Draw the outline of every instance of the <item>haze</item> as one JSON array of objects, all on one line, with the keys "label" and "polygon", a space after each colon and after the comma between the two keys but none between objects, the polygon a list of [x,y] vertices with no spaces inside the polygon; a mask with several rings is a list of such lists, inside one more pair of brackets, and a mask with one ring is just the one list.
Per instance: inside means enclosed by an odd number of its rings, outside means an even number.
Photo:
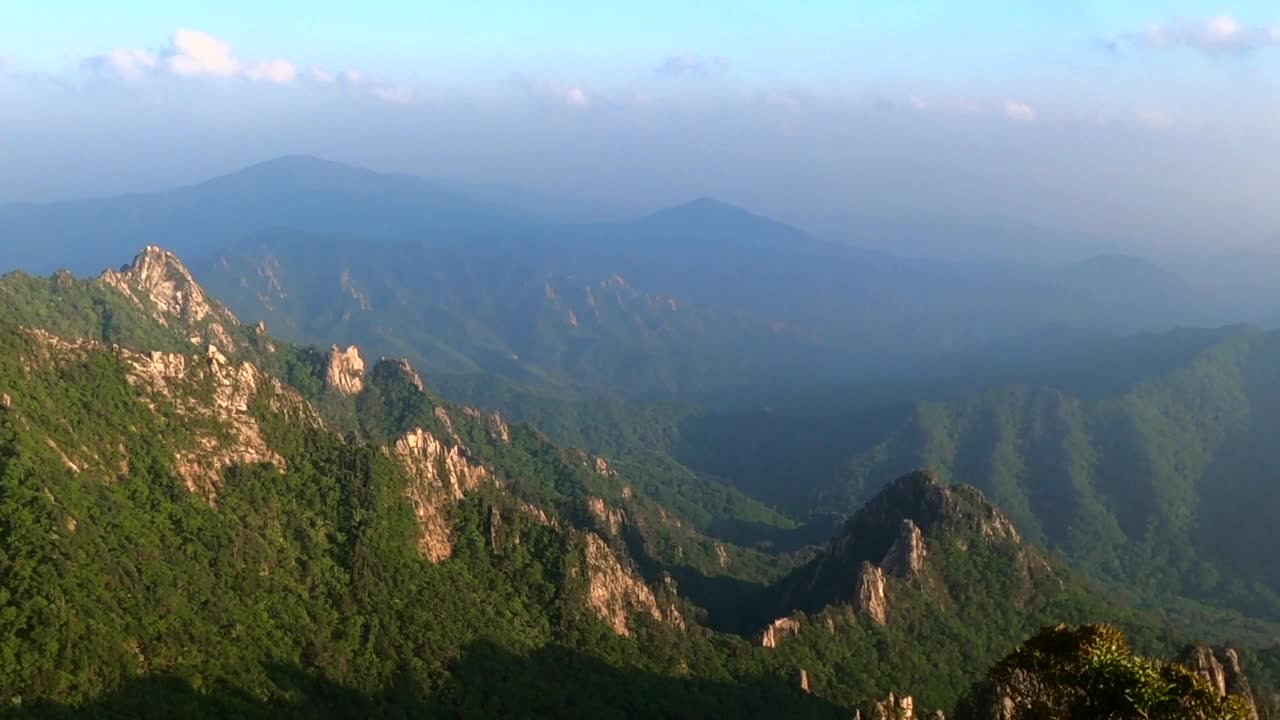
[{"label": "haze", "polygon": [[605,11],[592,2],[557,2],[531,17],[525,3],[366,3],[339,9],[298,2],[165,4],[148,0],[94,4],[59,0],[40,4],[12,4],[0,14],[0,202],[38,202],[162,189],[197,182],[271,157],[299,153],[427,177],[476,196],[563,219],[617,218],[703,196],[716,196],[832,238],[886,245],[865,228],[901,217],[1027,223],[1070,235],[1055,257],[1079,258],[1069,244],[1180,257],[1267,242],[1280,212],[1269,197],[1278,180],[1276,135],[1280,16],[1269,2],[1237,2],[1228,15],[1214,2],[1099,2],[920,4],[812,2],[800,9],[784,3],[657,2]]}]

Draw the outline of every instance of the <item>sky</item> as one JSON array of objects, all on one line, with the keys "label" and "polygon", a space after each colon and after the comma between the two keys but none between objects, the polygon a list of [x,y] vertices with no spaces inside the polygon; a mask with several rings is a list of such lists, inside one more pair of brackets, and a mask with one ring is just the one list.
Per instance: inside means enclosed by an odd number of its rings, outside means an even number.
[{"label": "sky", "polygon": [[726,1],[364,2],[87,0],[13,0],[0,5],[0,202],[43,201],[158,189],[193,182],[282,154],[305,153],[386,170],[411,172],[557,212],[627,213],[710,194],[834,235],[866,216],[1000,217],[1111,238],[1120,245],[1197,249],[1267,242],[1279,237],[1280,205],[1272,200],[1280,169],[1280,6],[1272,2],[990,2]]}]

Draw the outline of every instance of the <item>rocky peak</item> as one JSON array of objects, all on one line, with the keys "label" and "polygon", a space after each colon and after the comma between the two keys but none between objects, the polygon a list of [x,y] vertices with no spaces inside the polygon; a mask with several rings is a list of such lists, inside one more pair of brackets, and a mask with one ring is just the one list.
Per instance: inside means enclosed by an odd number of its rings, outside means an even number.
[{"label": "rocky peak", "polygon": [[407,358],[398,358],[392,361],[403,377],[420,392],[425,392],[426,387],[420,375],[416,372]]},{"label": "rocky peak", "polygon": [[1224,647],[1214,648],[1203,646],[1189,646],[1179,656],[1178,663],[1196,672],[1203,677],[1220,696],[1236,695],[1245,698],[1249,707],[1249,720],[1258,720],[1259,713],[1250,684],[1244,672],[1237,652],[1233,649]]},{"label": "rocky peak", "polygon": [[1030,583],[1052,569],[1034,549],[1023,545],[1011,522],[975,489],[961,485],[945,485],[931,472],[915,472],[893,481],[848,520],[841,534],[811,561],[775,585],[773,598],[779,603],[766,609],[773,616],[788,615],[796,610],[816,612],[831,604],[851,605],[872,622],[883,625],[889,618],[896,582],[912,582],[931,593],[947,593],[945,565],[928,561],[929,555],[954,551],[967,552],[977,544],[994,545]]},{"label": "rocky peak", "polygon": [[176,323],[191,334],[192,343],[216,342],[229,351],[235,351],[235,344],[227,330],[227,326],[240,324],[238,320],[229,310],[210,298],[178,257],[171,252],[156,246],[147,246],[131,263],[117,270],[109,270],[99,275],[98,282],[119,292],[135,304],[150,311],[152,317],[161,324],[167,326]]},{"label": "rocky peak", "polygon": [[882,560],[880,566],[891,575],[901,578],[912,578],[921,571],[926,554],[926,550],[923,534],[911,519],[903,518],[898,537]]},{"label": "rocky peak", "polygon": [[327,387],[344,395],[357,395],[365,388],[365,364],[359,353],[358,347],[349,346],[346,350],[342,350],[334,344],[327,355],[326,381]]}]

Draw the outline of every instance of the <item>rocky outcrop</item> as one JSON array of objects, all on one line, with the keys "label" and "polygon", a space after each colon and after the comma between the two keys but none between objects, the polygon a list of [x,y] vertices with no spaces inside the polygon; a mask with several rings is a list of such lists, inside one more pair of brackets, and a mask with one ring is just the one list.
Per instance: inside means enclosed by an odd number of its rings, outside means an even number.
[{"label": "rocky outcrop", "polygon": [[629,620],[633,614],[645,615],[660,623],[668,616],[660,608],[653,592],[633,570],[624,566],[605,541],[594,532],[586,532],[585,545],[588,607],[616,633],[623,636],[631,635]]},{"label": "rocky outcrop", "polygon": [[425,392],[426,388],[425,384],[421,377],[412,366],[407,358],[398,358],[391,361],[406,380],[420,392]]},{"label": "rocky outcrop", "polygon": [[1248,720],[1259,720],[1260,715],[1252,689],[1243,669],[1237,652],[1233,649],[1224,647],[1212,648],[1201,646],[1189,646],[1180,655],[1177,662],[1199,674],[1215,691],[1221,697],[1235,695],[1245,699],[1249,708]]},{"label": "rocky outcrop", "polygon": [[884,572],[880,567],[864,562],[859,575],[856,590],[856,603],[859,610],[867,617],[877,624],[883,626],[887,621],[888,606]]},{"label": "rocky outcrop", "polygon": [[239,325],[238,319],[222,305],[210,299],[185,266],[173,253],[155,246],[149,246],[136,256],[133,262],[117,271],[109,270],[99,276],[98,282],[119,292],[140,308],[146,309],[154,320],[167,327],[176,326],[188,333],[193,344],[216,343],[225,351],[232,352],[238,348],[227,327]]},{"label": "rocky outcrop", "polygon": [[[885,700],[871,703],[866,709],[866,713],[855,709],[854,720],[914,720],[926,717],[917,707],[912,696],[897,696],[891,692]],[[929,720],[945,720],[945,714],[939,710],[928,716]]]},{"label": "rocky outcrop", "polygon": [[336,345],[331,347],[326,359],[326,384],[329,389],[344,395],[357,395],[365,388],[365,364],[359,353],[359,349],[352,345],[345,350],[341,350]]},{"label": "rocky outcrop", "polygon": [[851,605],[872,621],[884,625],[888,619],[896,583],[909,583],[943,603],[948,602],[947,569],[930,561],[931,554],[956,551],[966,553],[979,544],[997,548],[997,554],[1006,558],[1022,580],[1016,592],[1029,595],[1049,581],[1062,582],[1043,555],[1022,543],[1011,522],[975,489],[961,485],[948,486],[929,472],[915,472],[891,482],[847,521],[842,533],[806,565],[793,572],[775,586],[771,614],[784,615],[799,610],[818,612],[829,605]]},{"label": "rocky outcrop", "polygon": [[9,394],[5,393],[0,393],[0,409],[8,410],[12,408],[13,404],[12,398]]},{"label": "rocky outcrop", "polygon": [[768,625],[762,633],[761,646],[768,648],[777,648],[782,639],[799,634],[801,625],[799,619],[792,617],[777,618]]},{"label": "rocky outcrop", "polygon": [[[121,351],[130,368],[128,381],[142,391],[142,400],[154,409],[164,406],[180,420],[193,436],[192,446],[178,448],[175,453],[175,467],[190,491],[214,503],[226,469],[234,465],[264,463],[285,467],[285,459],[267,445],[251,406],[260,393],[266,392],[272,409],[314,426],[321,424],[319,418],[301,397],[248,362],[232,362],[215,345],[208,345],[203,357],[157,351],[143,354]],[[211,401],[198,390],[209,386],[213,388]]]},{"label": "rocky outcrop", "polygon": [[410,479],[405,491],[412,504],[419,524],[419,551],[432,562],[439,562],[451,557],[453,550],[453,530],[447,511],[483,483],[491,481],[491,474],[460,445],[447,446],[430,433],[420,428],[415,428],[396,441],[388,452],[401,463]]},{"label": "rocky outcrop", "polygon": [[462,412],[472,420],[482,423],[491,437],[500,442],[509,445],[511,441],[510,428],[500,413],[495,411],[487,414],[474,407],[465,407]]},{"label": "rocky outcrop", "polygon": [[620,510],[608,506],[602,498],[596,497],[590,497],[587,501],[588,512],[598,527],[607,532],[610,536],[615,537],[619,536],[625,521],[625,514]]},{"label": "rocky outcrop", "polygon": [[898,536],[880,563],[880,567],[893,576],[901,578],[915,577],[923,567],[926,551],[923,534],[918,526],[909,518],[903,518]]}]

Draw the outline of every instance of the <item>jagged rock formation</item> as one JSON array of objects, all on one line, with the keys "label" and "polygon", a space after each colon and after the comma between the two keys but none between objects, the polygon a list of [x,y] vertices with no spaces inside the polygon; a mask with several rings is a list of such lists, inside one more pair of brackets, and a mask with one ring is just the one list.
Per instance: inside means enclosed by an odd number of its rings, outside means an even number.
[{"label": "jagged rock formation", "polygon": [[415,370],[407,358],[398,358],[390,361],[406,379],[411,384],[420,392],[426,392],[426,387],[421,377]]},{"label": "jagged rock formation", "polygon": [[768,625],[762,633],[760,646],[770,648],[777,648],[781,639],[799,634],[801,625],[799,620],[793,617],[783,617],[775,620]]},{"label": "jagged rock formation", "polygon": [[365,364],[359,353],[359,349],[352,345],[345,350],[341,350],[336,345],[331,347],[326,359],[326,384],[328,388],[344,395],[357,395],[365,388]]},{"label": "jagged rock formation", "polygon": [[[265,373],[251,363],[230,361],[216,345],[208,345],[202,355],[155,351],[142,353],[85,340],[63,340],[42,330],[24,331],[35,343],[36,356],[27,361],[34,367],[69,362],[95,352],[116,354],[126,365],[126,380],[140,392],[140,400],[159,415],[181,425],[189,443],[172,443],[175,469],[190,491],[214,505],[226,469],[234,465],[269,463],[283,469],[286,460],[266,443],[252,407],[255,400],[264,399],[271,410],[313,427],[321,425],[319,417],[298,393]],[[127,475],[127,459],[116,466],[104,466],[90,449],[63,447],[50,436],[45,442],[58,453],[66,466],[78,473],[96,466],[106,478]]]},{"label": "jagged rock formation", "polygon": [[1248,720],[1259,720],[1260,715],[1255,697],[1238,655],[1234,649],[1224,647],[1212,648],[1204,646],[1188,646],[1180,655],[1177,662],[1201,675],[1217,693],[1221,697],[1236,695],[1245,699],[1249,708]]},{"label": "jagged rock formation", "polygon": [[433,562],[439,562],[451,557],[453,550],[453,529],[448,517],[448,509],[491,478],[490,473],[472,458],[462,445],[446,446],[432,434],[420,428],[416,428],[396,441],[389,451],[403,466],[410,480],[405,492],[413,505],[420,529],[418,546],[423,555]]},{"label": "jagged rock formation", "polygon": [[856,601],[858,609],[875,623],[884,626],[887,622],[888,605],[884,571],[879,567],[864,561],[858,577],[856,592]]},{"label": "jagged rock formation", "polygon": [[[917,708],[913,696],[900,696],[890,693],[885,700],[873,702],[868,706],[865,714],[859,709],[855,709],[853,720],[914,720],[918,717],[923,719],[925,716]],[[927,716],[931,720],[946,720],[945,715],[940,709]]]},{"label": "jagged rock formation", "polygon": [[619,635],[627,636],[631,634],[629,622],[630,616],[635,613],[646,615],[659,622],[663,621],[666,616],[659,607],[654,593],[633,570],[625,567],[603,539],[593,532],[587,532],[584,539],[586,564],[585,569],[588,584],[587,599],[588,607]]},{"label": "jagged rock formation", "polygon": [[[264,387],[272,397],[273,408],[318,426],[319,419],[301,397],[248,362],[231,362],[215,345],[208,345],[203,359],[175,353],[151,352],[143,355],[121,351],[131,366],[129,381],[143,391],[143,400],[156,409],[161,402],[168,405],[194,433],[194,446],[176,450],[175,467],[190,491],[214,503],[224,470],[234,464],[270,463],[283,468],[286,460],[266,444],[250,405]],[[189,390],[207,382],[213,385],[212,403]]]},{"label": "jagged rock formation", "polygon": [[587,501],[588,512],[598,526],[612,537],[616,537],[620,534],[625,521],[625,514],[621,510],[609,507],[602,498],[592,496]]},{"label": "jagged rock formation", "polygon": [[901,578],[913,577],[921,571],[927,553],[922,533],[911,519],[903,518],[899,536],[881,561],[880,566],[891,575]]},{"label": "jagged rock formation", "polygon": [[185,266],[174,254],[155,246],[149,246],[136,256],[133,262],[117,271],[108,270],[99,276],[98,282],[119,292],[139,307],[147,311],[156,322],[167,327],[175,324],[191,333],[189,339],[194,344],[215,344],[231,353],[238,348],[228,328],[239,325],[237,317],[219,303],[210,299]]},{"label": "jagged rock formation", "polygon": [[830,605],[853,606],[859,615],[875,625],[891,623],[897,588],[909,586],[934,596],[934,604],[947,602],[946,563],[934,560],[935,554],[948,552],[968,555],[979,550],[993,550],[1010,562],[1024,581],[1023,595],[1045,578],[1054,578],[1050,564],[1033,548],[1025,547],[1012,523],[973,487],[943,485],[933,473],[917,472],[898,478],[849,519],[841,535],[813,560],[776,584],[773,590],[776,603],[767,610],[775,617],[799,610],[817,612]]}]

